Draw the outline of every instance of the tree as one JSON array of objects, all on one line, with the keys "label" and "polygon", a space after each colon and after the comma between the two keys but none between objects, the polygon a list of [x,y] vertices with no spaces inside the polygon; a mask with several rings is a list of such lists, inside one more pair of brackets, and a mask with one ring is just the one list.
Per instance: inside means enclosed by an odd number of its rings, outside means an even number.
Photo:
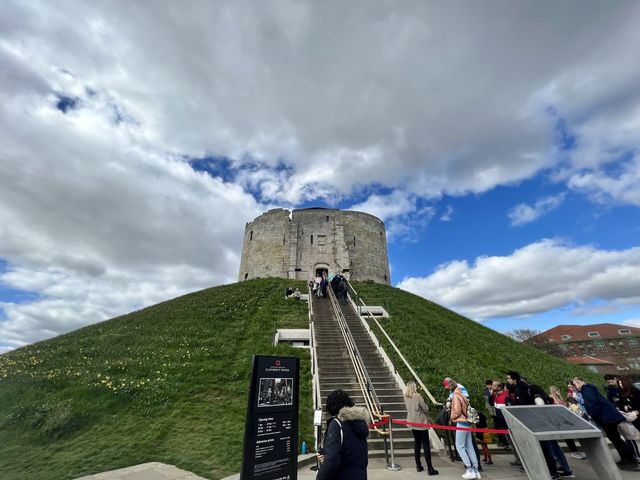
[{"label": "tree", "polygon": [[527,329],[523,328],[521,329],[515,329],[505,332],[506,335],[519,342],[528,344],[534,346],[538,343],[534,338],[541,333],[541,331],[532,329]]},{"label": "tree", "polygon": [[523,329],[515,329],[505,332],[506,335],[519,342],[526,344],[543,351],[551,355],[562,357],[562,352],[556,342],[546,335],[542,335],[540,330],[521,328]]}]

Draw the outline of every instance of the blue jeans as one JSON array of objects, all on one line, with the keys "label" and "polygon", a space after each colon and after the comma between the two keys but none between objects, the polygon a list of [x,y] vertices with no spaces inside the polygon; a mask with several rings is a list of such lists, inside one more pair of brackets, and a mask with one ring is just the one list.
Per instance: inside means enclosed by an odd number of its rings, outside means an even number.
[{"label": "blue jeans", "polygon": [[[478,468],[478,462],[473,445],[473,433],[469,431],[464,431],[456,430],[455,435],[455,446],[466,468],[467,467]],[[470,428],[471,424],[464,422],[458,422],[455,426]]]}]

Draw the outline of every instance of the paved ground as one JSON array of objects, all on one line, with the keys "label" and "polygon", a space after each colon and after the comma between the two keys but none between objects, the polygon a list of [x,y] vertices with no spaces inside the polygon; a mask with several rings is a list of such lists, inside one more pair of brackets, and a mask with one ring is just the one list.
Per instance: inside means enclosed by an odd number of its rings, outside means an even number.
[{"label": "paved ground", "polygon": [[[434,466],[441,473],[436,477],[428,477],[425,472],[417,473],[413,464],[413,460],[403,456],[395,462],[404,468],[400,471],[392,472],[386,469],[383,459],[373,458],[369,460],[368,480],[425,480],[429,478],[444,480],[460,480],[463,471],[459,462],[453,463],[444,458],[434,457]],[[84,477],[76,480],[206,480],[201,477],[169,465],[153,462]],[[482,478],[488,480],[523,480],[527,477],[517,469],[508,464],[514,457],[507,455],[494,455],[495,464],[491,466],[486,466],[482,474]],[[579,460],[568,458],[570,464],[574,470],[577,480],[599,480],[590,466],[588,460]],[[298,480],[315,480],[315,472],[310,470],[310,465],[300,467],[298,474]],[[640,480],[640,473],[634,472],[621,472],[622,480]],[[239,480],[239,475],[233,475],[223,480]]]},{"label": "paved ground", "polygon": [[174,466],[156,462],[151,462],[130,467],[82,477],[75,480],[206,480],[204,478],[183,470],[181,470]]}]

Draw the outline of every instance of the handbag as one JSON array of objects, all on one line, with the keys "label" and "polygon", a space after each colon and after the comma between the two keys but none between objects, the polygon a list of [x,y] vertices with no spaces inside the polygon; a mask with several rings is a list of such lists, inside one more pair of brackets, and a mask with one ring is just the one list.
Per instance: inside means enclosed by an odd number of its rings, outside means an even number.
[{"label": "handbag", "polygon": [[617,426],[619,432],[625,440],[640,440],[640,432],[632,423],[627,421],[622,421]]},{"label": "handbag", "polygon": [[450,425],[450,411],[447,407],[443,407],[436,417],[436,424],[446,426],[446,425]]}]

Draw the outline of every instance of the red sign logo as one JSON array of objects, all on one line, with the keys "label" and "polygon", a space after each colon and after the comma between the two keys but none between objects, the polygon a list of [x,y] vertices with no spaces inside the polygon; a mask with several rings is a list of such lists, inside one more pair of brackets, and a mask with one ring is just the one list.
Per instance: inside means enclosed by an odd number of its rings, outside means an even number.
[{"label": "red sign logo", "polygon": [[281,363],[281,362],[280,360],[276,360],[275,365],[276,363],[276,367],[280,367]]}]

